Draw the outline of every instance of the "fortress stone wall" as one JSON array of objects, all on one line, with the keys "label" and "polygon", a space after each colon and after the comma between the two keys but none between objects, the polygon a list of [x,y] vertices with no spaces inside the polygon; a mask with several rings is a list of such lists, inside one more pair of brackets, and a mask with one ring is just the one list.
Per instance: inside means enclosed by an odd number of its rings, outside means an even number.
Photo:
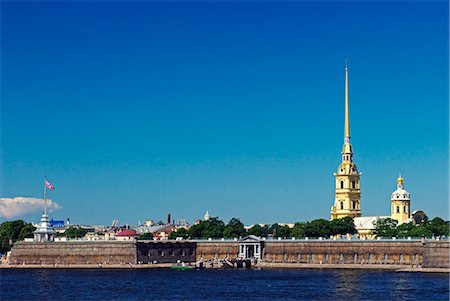
[{"label": "fortress stone wall", "polygon": [[48,242],[44,243],[30,242],[21,242],[15,243],[11,251],[10,260],[10,264],[45,264],[56,265],[95,264],[126,264],[131,263],[133,264],[137,262],[136,245],[134,241],[71,241],[67,242]]},{"label": "fortress stone wall", "polygon": [[187,241],[178,241],[170,240],[160,241],[149,240],[145,241],[139,241],[136,243],[137,251],[137,258],[138,262],[143,263],[166,263],[189,262],[196,262],[196,255],[195,257],[196,250],[196,243]]},{"label": "fortress stone wall", "polygon": [[205,261],[215,259],[235,259],[239,254],[239,241],[197,241],[196,256],[197,261],[203,260]]},{"label": "fortress stone wall", "polygon": [[[235,259],[239,254],[239,241],[226,241],[80,241],[39,243],[27,242],[15,243],[10,255],[10,264],[14,265],[41,264],[59,265],[84,264],[96,264],[151,263],[155,261],[159,263],[173,263],[179,260],[184,262],[207,261],[213,259]],[[349,241],[313,240],[308,241],[304,240],[267,240],[261,241],[262,253],[262,261],[272,263],[337,264],[400,265],[431,268],[450,268],[450,241],[421,240],[353,240]]]},{"label": "fortress stone wall", "polygon": [[333,241],[303,241],[299,242],[271,241],[267,241],[263,250],[263,260],[266,262],[291,263],[324,264],[381,264],[385,265],[394,264],[415,265],[413,266],[421,265],[423,260],[423,244],[419,241]]},{"label": "fortress stone wall", "polygon": [[426,241],[424,248],[424,261],[422,266],[432,268],[450,268],[450,242],[446,241]]}]

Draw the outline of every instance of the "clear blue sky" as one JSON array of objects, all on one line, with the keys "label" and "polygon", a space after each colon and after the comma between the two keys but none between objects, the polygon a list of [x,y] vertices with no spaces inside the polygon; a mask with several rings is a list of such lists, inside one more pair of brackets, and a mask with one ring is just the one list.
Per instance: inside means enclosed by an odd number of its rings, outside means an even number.
[{"label": "clear blue sky", "polygon": [[[354,159],[362,173],[362,215],[390,215],[390,193],[396,188],[396,178],[401,170],[412,199],[412,209],[423,209],[428,215],[449,218],[449,114],[448,91],[449,75],[448,2],[303,2],[13,2],[1,1],[1,197],[42,197],[42,177],[47,176],[57,188],[49,196],[64,208],[51,214],[56,219],[70,218],[73,223],[108,224],[114,219],[133,224],[146,219],[165,220],[166,213],[192,221],[203,216],[206,210],[226,221],[237,216],[246,224],[301,221],[328,217],[334,200],[334,173],[341,159],[340,152],[343,141],[344,61],[348,56],[350,72],[350,106]],[[41,214],[37,212],[22,217],[37,222]]]}]

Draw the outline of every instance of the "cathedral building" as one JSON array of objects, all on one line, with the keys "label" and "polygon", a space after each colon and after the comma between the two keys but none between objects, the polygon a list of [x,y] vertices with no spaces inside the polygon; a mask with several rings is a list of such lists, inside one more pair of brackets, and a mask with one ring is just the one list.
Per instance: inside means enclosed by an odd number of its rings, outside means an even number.
[{"label": "cathedral building", "polygon": [[397,181],[397,189],[391,194],[391,216],[361,216],[361,202],[360,179],[361,175],[353,159],[353,149],[350,140],[349,92],[349,76],[348,66],[345,67],[345,104],[344,127],[344,142],[341,154],[341,162],[335,174],[335,197],[334,204],[331,208],[331,220],[347,217],[352,217],[359,236],[363,238],[375,238],[375,224],[380,219],[390,218],[397,220],[398,224],[413,222],[414,225],[423,222],[425,215],[423,211],[417,210],[411,213],[410,208],[410,193],[403,188],[404,180],[400,175]]},{"label": "cathedral building", "polygon": [[345,67],[345,107],[344,130],[344,142],[341,153],[342,157],[342,161],[337,170],[337,173],[334,173],[336,186],[335,193],[335,199],[334,204],[331,208],[331,219],[337,219],[349,216],[352,217],[361,217],[360,195],[360,179],[361,173],[359,173],[356,165],[353,161],[353,151],[352,146],[350,143],[350,130],[349,107],[349,96],[348,73],[348,66]]}]

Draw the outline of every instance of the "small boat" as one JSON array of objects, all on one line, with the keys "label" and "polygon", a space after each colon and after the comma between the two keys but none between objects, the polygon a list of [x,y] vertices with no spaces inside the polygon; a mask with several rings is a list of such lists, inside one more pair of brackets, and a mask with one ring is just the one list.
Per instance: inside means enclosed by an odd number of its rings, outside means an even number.
[{"label": "small boat", "polygon": [[175,266],[170,266],[170,269],[179,270],[191,270],[196,268],[193,266],[181,266],[177,265]]}]

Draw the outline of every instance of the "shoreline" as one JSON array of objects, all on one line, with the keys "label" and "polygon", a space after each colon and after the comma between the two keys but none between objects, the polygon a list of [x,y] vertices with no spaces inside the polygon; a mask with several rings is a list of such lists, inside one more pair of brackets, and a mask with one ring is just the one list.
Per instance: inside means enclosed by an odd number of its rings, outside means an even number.
[{"label": "shoreline", "polygon": [[[414,266],[396,265],[373,265],[367,264],[363,265],[359,264],[315,264],[293,263],[278,263],[260,262],[251,268],[256,269],[331,269],[362,270],[380,270],[402,272],[439,273],[450,273],[450,268],[426,268]],[[63,269],[169,269],[177,264],[169,263],[160,263],[158,264],[113,264],[109,265],[87,264],[54,265],[44,265],[40,264],[32,265],[19,265],[1,264],[0,269]],[[209,269],[221,269],[219,268],[206,268]]]},{"label": "shoreline", "polygon": [[450,273],[450,268],[425,268],[416,266],[396,265],[386,265],[364,264],[316,264],[294,263],[280,263],[260,262],[254,268],[271,269],[277,269],[281,268],[292,269],[338,269],[371,270],[386,270],[400,272],[415,272],[438,273]]}]

